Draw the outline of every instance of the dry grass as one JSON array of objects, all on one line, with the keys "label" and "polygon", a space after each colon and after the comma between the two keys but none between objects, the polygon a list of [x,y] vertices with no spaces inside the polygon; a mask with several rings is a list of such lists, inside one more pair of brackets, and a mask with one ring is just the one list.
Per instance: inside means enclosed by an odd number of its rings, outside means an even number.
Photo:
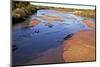
[{"label": "dry grass", "polygon": [[81,16],[89,18],[95,18],[96,16],[95,17],[96,13],[95,15],[95,10],[78,10],[74,11],[74,14],[78,16]]}]

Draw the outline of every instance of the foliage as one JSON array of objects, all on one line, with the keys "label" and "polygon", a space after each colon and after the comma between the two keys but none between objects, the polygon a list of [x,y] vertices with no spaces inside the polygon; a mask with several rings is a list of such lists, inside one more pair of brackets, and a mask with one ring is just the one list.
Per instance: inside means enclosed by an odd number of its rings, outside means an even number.
[{"label": "foliage", "polygon": [[13,24],[16,23],[22,22],[28,20],[26,19],[30,17],[28,16],[32,16],[31,15],[36,13],[38,9],[39,10],[44,9],[52,10],[56,10],[66,12],[70,12],[81,11],[81,14],[80,12],[74,13],[76,15],[90,18],[95,18],[95,10],[84,9],[80,9],[68,8],[55,7],[45,6],[38,6],[31,4],[29,3],[31,2],[25,2],[17,1],[13,1],[12,4],[12,18]]}]

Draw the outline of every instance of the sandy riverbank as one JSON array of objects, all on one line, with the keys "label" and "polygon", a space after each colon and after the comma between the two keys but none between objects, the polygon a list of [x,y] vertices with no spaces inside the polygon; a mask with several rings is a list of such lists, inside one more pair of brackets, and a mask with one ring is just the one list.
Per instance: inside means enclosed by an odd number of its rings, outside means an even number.
[{"label": "sandy riverbank", "polygon": [[86,24],[89,28],[95,28],[95,22],[88,20],[84,19],[82,22]]},{"label": "sandy riverbank", "polygon": [[81,31],[77,33],[72,37],[68,40],[65,40],[63,44],[64,46],[64,50],[63,57],[65,62],[69,62],[84,61],[91,61],[95,60],[95,48],[96,50],[95,43],[95,31]]},{"label": "sandy riverbank", "polygon": [[51,49],[47,51],[42,54],[41,55],[41,56],[29,62],[28,64],[37,64],[52,63],[58,63],[69,62],[84,61],[94,61],[95,59],[95,48],[96,50],[95,43],[95,31],[81,31],[77,33],[67,40],[65,40],[63,44],[60,46],[56,48]]}]

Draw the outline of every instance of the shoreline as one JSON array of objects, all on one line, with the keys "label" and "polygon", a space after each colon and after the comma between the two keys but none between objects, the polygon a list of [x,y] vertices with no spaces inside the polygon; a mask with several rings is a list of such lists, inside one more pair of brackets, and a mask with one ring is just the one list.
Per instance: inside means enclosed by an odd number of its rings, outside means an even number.
[{"label": "shoreline", "polygon": [[96,60],[95,57],[96,59],[95,53],[96,55],[95,51],[96,47],[95,46],[95,31],[91,31],[90,30],[86,31],[81,31],[77,33],[70,38],[68,39],[70,40],[65,40],[63,44],[64,46],[64,54],[63,55],[65,63],[66,62],[70,62],[83,61],[91,61]]}]

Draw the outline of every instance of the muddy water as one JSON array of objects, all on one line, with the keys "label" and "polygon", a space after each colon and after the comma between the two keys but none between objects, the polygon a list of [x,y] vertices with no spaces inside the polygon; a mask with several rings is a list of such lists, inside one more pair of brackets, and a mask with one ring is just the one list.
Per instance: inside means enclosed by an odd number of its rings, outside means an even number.
[{"label": "muddy water", "polygon": [[[70,34],[75,33],[81,30],[87,30],[91,29],[92,31],[92,29],[87,27],[81,20],[85,19],[84,18],[76,16],[70,13],[61,13],[51,10],[52,11],[48,10],[40,10],[38,11],[36,16],[33,15],[30,19],[33,20],[31,19],[36,19],[42,22],[32,27],[26,28],[21,27],[21,25],[14,27],[17,28],[13,31],[12,36],[12,42],[14,43],[11,43],[17,46],[17,49],[14,53],[13,51],[12,58],[12,63],[14,64],[21,65],[29,62],[30,61],[35,59],[41,56],[41,54],[53,48],[59,47],[63,42],[64,41],[64,37],[65,37]],[[38,16],[44,16],[44,14],[47,14],[49,16],[62,16],[58,19],[60,20],[64,20],[61,22],[62,21],[50,20],[44,20],[41,18],[35,17]],[[51,26],[45,26],[45,24],[46,24],[49,23],[53,25]]]}]

